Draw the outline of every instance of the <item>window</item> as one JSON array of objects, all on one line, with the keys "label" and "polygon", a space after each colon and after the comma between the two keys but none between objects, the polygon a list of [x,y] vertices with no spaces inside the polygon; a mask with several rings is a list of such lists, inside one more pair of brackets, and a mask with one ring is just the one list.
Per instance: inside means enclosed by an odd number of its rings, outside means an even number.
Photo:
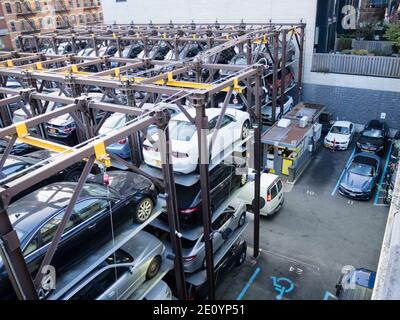
[{"label": "window", "polygon": [[94,4],[94,0],[90,0],[90,4],[92,7],[96,4]]},{"label": "window", "polygon": [[89,23],[91,22],[90,18],[90,14],[88,12],[86,15],[86,22]]},{"label": "window", "polygon": [[71,22],[74,27],[77,23],[77,19],[75,15],[72,15],[71,18]]},{"label": "window", "polygon": [[20,164],[16,164],[3,168],[3,170],[1,172],[1,176],[7,177],[8,176],[14,173],[18,172],[22,170],[26,167],[26,165]]},{"label": "window", "polygon": [[35,1],[35,7],[36,11],[41,11],[41,8],[40,1]]},{"label": "window", "polygon": [[97,22],[97,17],[96,13],[93,13],[92,18],[93,16],[93,22]]},{"label": "window", "polygon": [[45,27],[44,19],[43,18],[39,18],[39,25],[41,29],[44,29]]},{"label": "window", "polygon": [[97,2],[98,7],[99,6],[101,6],[101,1],[99,0]]},{"label": "window", "polygon": [[83,24],[84,22],[83,15],[80,14],[79,16],[79,20],[80,24]]},{"label": "window", "polygon": [[60,27],[61,25],[61,19],[62,18],[58,17],[56,19],[56,27]]},{"label": "window", "polygon": [[76,0],[76,6],[79,8],[81,5],[80,0]]},{"label": "window", "polygon": [[[120,278],[128,272],[129,272],[129,267],[119,267],[115,269],[114,268],[109,268],[105,270],[76,293],[76,294],[69,299],[74,300],[94,300],[97,298],[110,288],[115,282],[118,279]],[[117,271],[117,278],[116,280],[116,275],[115,270]]]},{"label": "window", "polygon": [[18,13],[22,13],[21,5],[20,2],[16,2],[15,5],[17,14]]},{"label": "window", "polygon": [[233,215],[235,211],[235,209],[231,207],[228,207],[212,224],[212,229],[215,230],[219,230]]},{"label": "window", "polygon": [[226,126],[234,121],[232,118],[226,115],[224,115],[221,125],[221,128]]},{"label": "window", "polygon": [[278,190],[279,193],[282,189],[283,187],[281,180],[279,180],[277,184]]},{"label": "window", "polygon": [[103,21],[103,14],[101,11],[99,14],[100,21]]},{"label": "window", "polygon": [[53,24],[53,21],[51,17],[48,17],[47,19],[47,23],[50,28]]},{"label": "window", "polygon": [[88,4],[87,0],[83,0],[83,6],[86,7],[88,6]]},{"label": "window", "polygon": [[37,233],[25,248],[23,252],[23,255],[26,256],[39,248],[38,234]]},{"label": "window", "polygon": [[68,16],[64,16],[63,19],[66,26],[68,26],[69,25],[69,21]]},{"label": "window", "polygon": [[10,22],[11,33],[12,32],[16,32],[17,30],[16,31],[16,26],[15,22],[11,21],[13,22]]},{"label": "window", "polygon": [[26,21],[22,20],[20,22],[20,29],[21,31],[25,31],[25,22]]},{"label": "window", "polygon": [[277,186],[275,185],[269,190],[269,194],[271,195],[271,200],[272,200],[276,197],[278,193]]},{"label": "window", "polygon": [[17,49],[20,49],[21,46],[19,41],[17,38],[15,41],[15,45]]},{"label": "window", "polygon": [[75,216],[74,220],[79,220],[80,222],[79,223],[87,220],[94,216],[95,214],[100,212],[106,208],[108,207],[108,201],[104,199],[89,199],[80,202],[76,204],[74,208],[74,212],[73,216]]},{"label": "window", "polygon": [[6,11],[8,14],[12,14],[12,8],[10,3],[5,3],[5,7]]},{"label": "window", "polygon": [[69,7],[72,8],[73,6],[73,0],[68,0]]}]

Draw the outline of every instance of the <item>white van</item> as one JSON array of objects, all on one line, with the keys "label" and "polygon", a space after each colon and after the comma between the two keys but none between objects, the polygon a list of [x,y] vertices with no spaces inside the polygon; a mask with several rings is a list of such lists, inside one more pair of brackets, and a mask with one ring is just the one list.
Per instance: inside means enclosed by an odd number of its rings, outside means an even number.
[{"label": "white van", "polygon": [[[283,191],[283,185],[281,180],[279,176],[273,174],[267,173],[261,173],[261,190],[260,194],[261,198],[261,203],[260,214],[264,216],[270,216],[278,212],[282,206],[284,202]],[[249,177],[250,181],[240,189],[237,197],[244,201],[248,204],[248,211],[252,211],[251,205],[254,199],[254,177]]]}]

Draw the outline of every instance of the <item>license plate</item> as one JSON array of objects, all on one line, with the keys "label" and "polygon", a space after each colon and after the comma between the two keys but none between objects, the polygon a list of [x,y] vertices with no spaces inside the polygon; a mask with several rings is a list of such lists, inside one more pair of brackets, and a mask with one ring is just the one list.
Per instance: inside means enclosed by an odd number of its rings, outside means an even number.
[{"label": "license plate", "polygon": [[349,193],[350,196],[355,197],[356,195],[357,194],[351,193]]},{"label": "license plate", "polygon": [[50,133],[54,134],[57,133],[57,130],[53,128],[50,128]]}]

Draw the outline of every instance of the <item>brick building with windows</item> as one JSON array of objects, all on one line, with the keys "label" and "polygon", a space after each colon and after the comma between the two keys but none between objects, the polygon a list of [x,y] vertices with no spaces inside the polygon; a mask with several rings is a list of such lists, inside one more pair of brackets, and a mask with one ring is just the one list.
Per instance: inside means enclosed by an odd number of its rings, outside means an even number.
[{"label": "brick building with windows", "polygon": [[17,39],[18,35],[44,32],[87,24],[94,24],[103,22],[103,15],[102,11],[101,0],[2,0],[0,6],[0,50],[9,50],[18,49],[19,45]]}]

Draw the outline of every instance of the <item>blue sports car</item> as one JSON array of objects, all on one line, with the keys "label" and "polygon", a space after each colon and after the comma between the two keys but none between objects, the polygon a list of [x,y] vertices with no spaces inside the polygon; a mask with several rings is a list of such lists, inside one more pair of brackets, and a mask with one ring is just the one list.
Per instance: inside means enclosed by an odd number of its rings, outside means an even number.
[{"label": "blue sports car", "polygon": [[369,200],[372,196],[375,185],[380,174],[381,166],[381,158],[375,154],[363,152],[356,154],[352,157],[347,165],[339,186],[339,193],[346,197],[356,200]]}]

